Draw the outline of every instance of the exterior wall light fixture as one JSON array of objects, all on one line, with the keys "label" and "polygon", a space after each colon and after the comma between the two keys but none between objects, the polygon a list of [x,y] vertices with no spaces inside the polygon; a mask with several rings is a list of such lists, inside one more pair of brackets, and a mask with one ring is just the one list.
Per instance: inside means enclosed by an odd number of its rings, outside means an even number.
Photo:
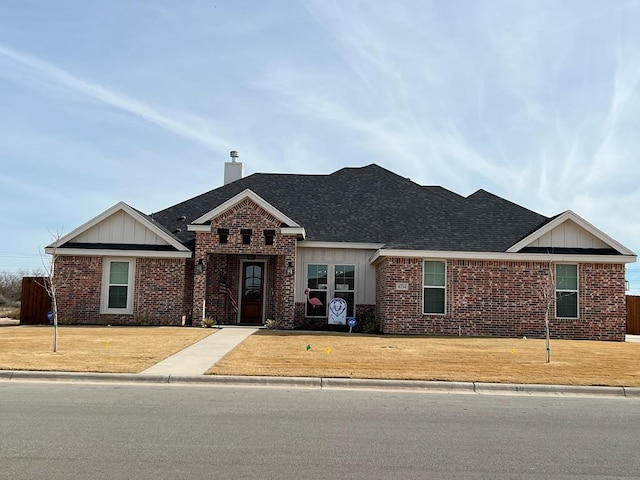
[{"label": "exterior wall light fixture", "polygon": [[196,274],[200,274],[203,273],[204,269],[204,263],[203,259],[199,259],[196,264],[195,267],[195,272]]},{"label": "exterior wall light fixture", "polygon": [[288,261],[287,264],[287,275],[293,275],[294,271],[293,261]]}]

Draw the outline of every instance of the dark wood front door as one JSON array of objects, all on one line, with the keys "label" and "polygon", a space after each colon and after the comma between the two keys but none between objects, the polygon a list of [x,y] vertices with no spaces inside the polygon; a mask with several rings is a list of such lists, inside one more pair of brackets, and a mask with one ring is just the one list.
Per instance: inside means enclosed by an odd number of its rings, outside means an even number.
[{"label": "dark wood front door", "polygon": [[242,292],[241,305],[241,315],[240,322],[247,324],[262,324],[263,298],[264,270],[264,263],[243,263],[243,270]]}]

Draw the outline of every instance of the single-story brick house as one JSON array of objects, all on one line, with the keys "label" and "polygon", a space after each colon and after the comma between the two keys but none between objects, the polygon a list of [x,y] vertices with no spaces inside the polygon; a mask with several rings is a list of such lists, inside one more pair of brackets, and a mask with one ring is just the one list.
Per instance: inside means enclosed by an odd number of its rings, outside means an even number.
[{"label": "single-story brick house", "polygon": [[346,300],[349,318],[375,314],[383,332],[448,335],[542,336],[546,306],[551,308],[550,334],[557,338],[624,340],[626,318],[625,295],[625,264],[637,261],[634,253],[571,211],[548,218],[480,189],[466,198],[439,186],[422,186],[374,164],[359,168],[344,168],[329,175],[255,174],[245,177],[235,151],[225,165],[225,185],[148,216],[120,202],[46,248],[47,253],[54,254],[60,322],[127,324],[199,324],[206,315],[219,323],[262,325],[269,319],[279,320],[286,329],[307,326],[312,321],[327,322],[327,305],[334,296]]}]

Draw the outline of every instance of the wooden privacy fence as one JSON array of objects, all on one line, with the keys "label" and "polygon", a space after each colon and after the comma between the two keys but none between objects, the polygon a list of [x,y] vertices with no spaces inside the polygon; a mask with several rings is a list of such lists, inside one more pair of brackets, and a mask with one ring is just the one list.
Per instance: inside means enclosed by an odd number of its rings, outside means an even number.
[{"label": "wooden privacy fence", "polygon": [[23,277],[22,283],[20,319],[20,324],[25,325],[29,325],[44,324],[48,323],[47,314],[51,309],[51,300],[44,286],[46,279],[45,277]]},{"label": "wooden privacy fence", "polygon": [[627,295],[626,298],[627,317],[626,334],[640,334],[640,296],[633,296]]}]

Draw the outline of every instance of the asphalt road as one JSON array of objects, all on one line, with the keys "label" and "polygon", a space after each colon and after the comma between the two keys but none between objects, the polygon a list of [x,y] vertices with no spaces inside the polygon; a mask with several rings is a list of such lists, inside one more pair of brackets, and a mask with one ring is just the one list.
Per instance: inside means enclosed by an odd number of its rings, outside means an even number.
[{"label": "asphalt road", "polygon": [[500,479],[640,478],[640,400],[621,398],[574,398],[385,392],[161,385],[131,385],[0,382],[0,479],[311,479],[428,479],[451,478]]}]

